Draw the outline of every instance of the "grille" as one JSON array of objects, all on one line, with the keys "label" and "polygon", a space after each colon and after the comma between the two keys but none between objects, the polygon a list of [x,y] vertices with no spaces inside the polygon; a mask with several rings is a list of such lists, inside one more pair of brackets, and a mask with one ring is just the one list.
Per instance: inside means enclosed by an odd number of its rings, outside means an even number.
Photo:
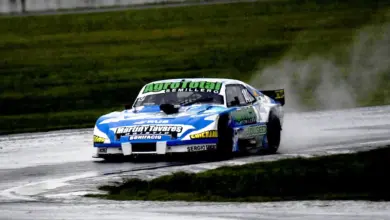
[{"label": "grille", "polygon": [[156,143],[132,143],[132,152],[155,152],[156,150]]}]

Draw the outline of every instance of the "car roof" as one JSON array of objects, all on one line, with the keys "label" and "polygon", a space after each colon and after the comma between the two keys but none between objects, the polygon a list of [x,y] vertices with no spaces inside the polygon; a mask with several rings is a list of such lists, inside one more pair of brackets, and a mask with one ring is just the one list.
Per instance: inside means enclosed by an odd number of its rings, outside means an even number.
[{"label": "car roof", "polygon": [[226,78],[174,78],[172,79],[167,79],[155,81],[150,82],[145,85],[152,83],[157,83],[172,82],[189,81],[203,81],[216,82],[220,82],[224,84],[234,84],[232,83],[247,84],[239,80]]}]

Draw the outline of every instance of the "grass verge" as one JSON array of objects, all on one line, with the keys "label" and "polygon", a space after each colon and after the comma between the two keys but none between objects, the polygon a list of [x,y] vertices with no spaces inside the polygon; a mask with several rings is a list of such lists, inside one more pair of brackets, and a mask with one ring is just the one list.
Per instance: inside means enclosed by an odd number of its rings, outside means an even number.
[{"label": "grass verge", "polygon": [[386,147],[352,154],[345,154],[308,158],[287,159],[271,162],[262,162],[238,166],[224,167],[195,174],[180,172],[150,180],[130,179],[116,185],[101,186],[99,189],[107,191],[108,195],[86,195],[90,197],[96,197],[117,200],[152,200],[167,201],[174,200],[197,201],[221,201],[254,202],[290,200],[325,200],[329,199],[336,200],[390,200],[390,194],[388,188],[390,181],[387,170],[390,165],[390,146]]},{"label": "grass verge", "polygon": [[[250,79],[255,71],[275,62],[292,47],[296,49],[295,58],[327,53],[334,48],[350,43],[357,29],[367,23],[383,22],[372,17],[387,12],[390,2],[383,0],[377,1],[299,1],[253,2],[170,8],[161,8],[85,14],[72,14],[19,17],[0,17],[0,107],[0,124],[8,124],[12,118],[12,126],[3,126],[1,133],[7,133],[38,129],[43,130],[59,127],[76,127],[80,125],[93,125],[96,119],[92,115],[97,116],[105,113],[106,109],[114,107],[121,109],[124,103],[131,103],[144,83],[149,81],[170,78],[195,77],[216,77],[235,78],[246,81]],[[45,119],[48,123],[39,123],[43,115],[51,117],[69,114],[74,111],[74,120],[55,120]],[[82,112],[89,112],[91,117],[84,118]]]}]

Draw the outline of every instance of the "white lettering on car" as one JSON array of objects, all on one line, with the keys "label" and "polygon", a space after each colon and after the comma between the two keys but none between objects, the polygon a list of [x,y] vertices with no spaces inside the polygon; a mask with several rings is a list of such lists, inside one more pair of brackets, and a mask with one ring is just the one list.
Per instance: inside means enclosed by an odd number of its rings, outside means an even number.
[{"label": "white lettering on car", "polygon": [[174,125],[170,126],[158,125],[138,125],[140,126],[135,126],[121,127],[117,128],[115,132],[117,134],[122,135],[129,134],[127,135],[138,134],[165,134],[180,133],[183,129],[183,127]]},{"label": "white lettering on car", "polygon": [[187,151],[190,152],[203,151],[216,150],[216,145],[214,144],[207,144],[203,145],[197,145],[189,146],[187,147]]}]

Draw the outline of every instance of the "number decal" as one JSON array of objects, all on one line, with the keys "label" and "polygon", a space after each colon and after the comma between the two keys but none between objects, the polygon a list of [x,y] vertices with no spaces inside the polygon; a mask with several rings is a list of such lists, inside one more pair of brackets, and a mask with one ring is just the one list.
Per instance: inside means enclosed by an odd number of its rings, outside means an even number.
[{"label": "number decal", "polygon": [[253,101],[254,100],[250,95],[246,89],[242,89],[242,93],[244,96],[246,102],[248,103]]}]

